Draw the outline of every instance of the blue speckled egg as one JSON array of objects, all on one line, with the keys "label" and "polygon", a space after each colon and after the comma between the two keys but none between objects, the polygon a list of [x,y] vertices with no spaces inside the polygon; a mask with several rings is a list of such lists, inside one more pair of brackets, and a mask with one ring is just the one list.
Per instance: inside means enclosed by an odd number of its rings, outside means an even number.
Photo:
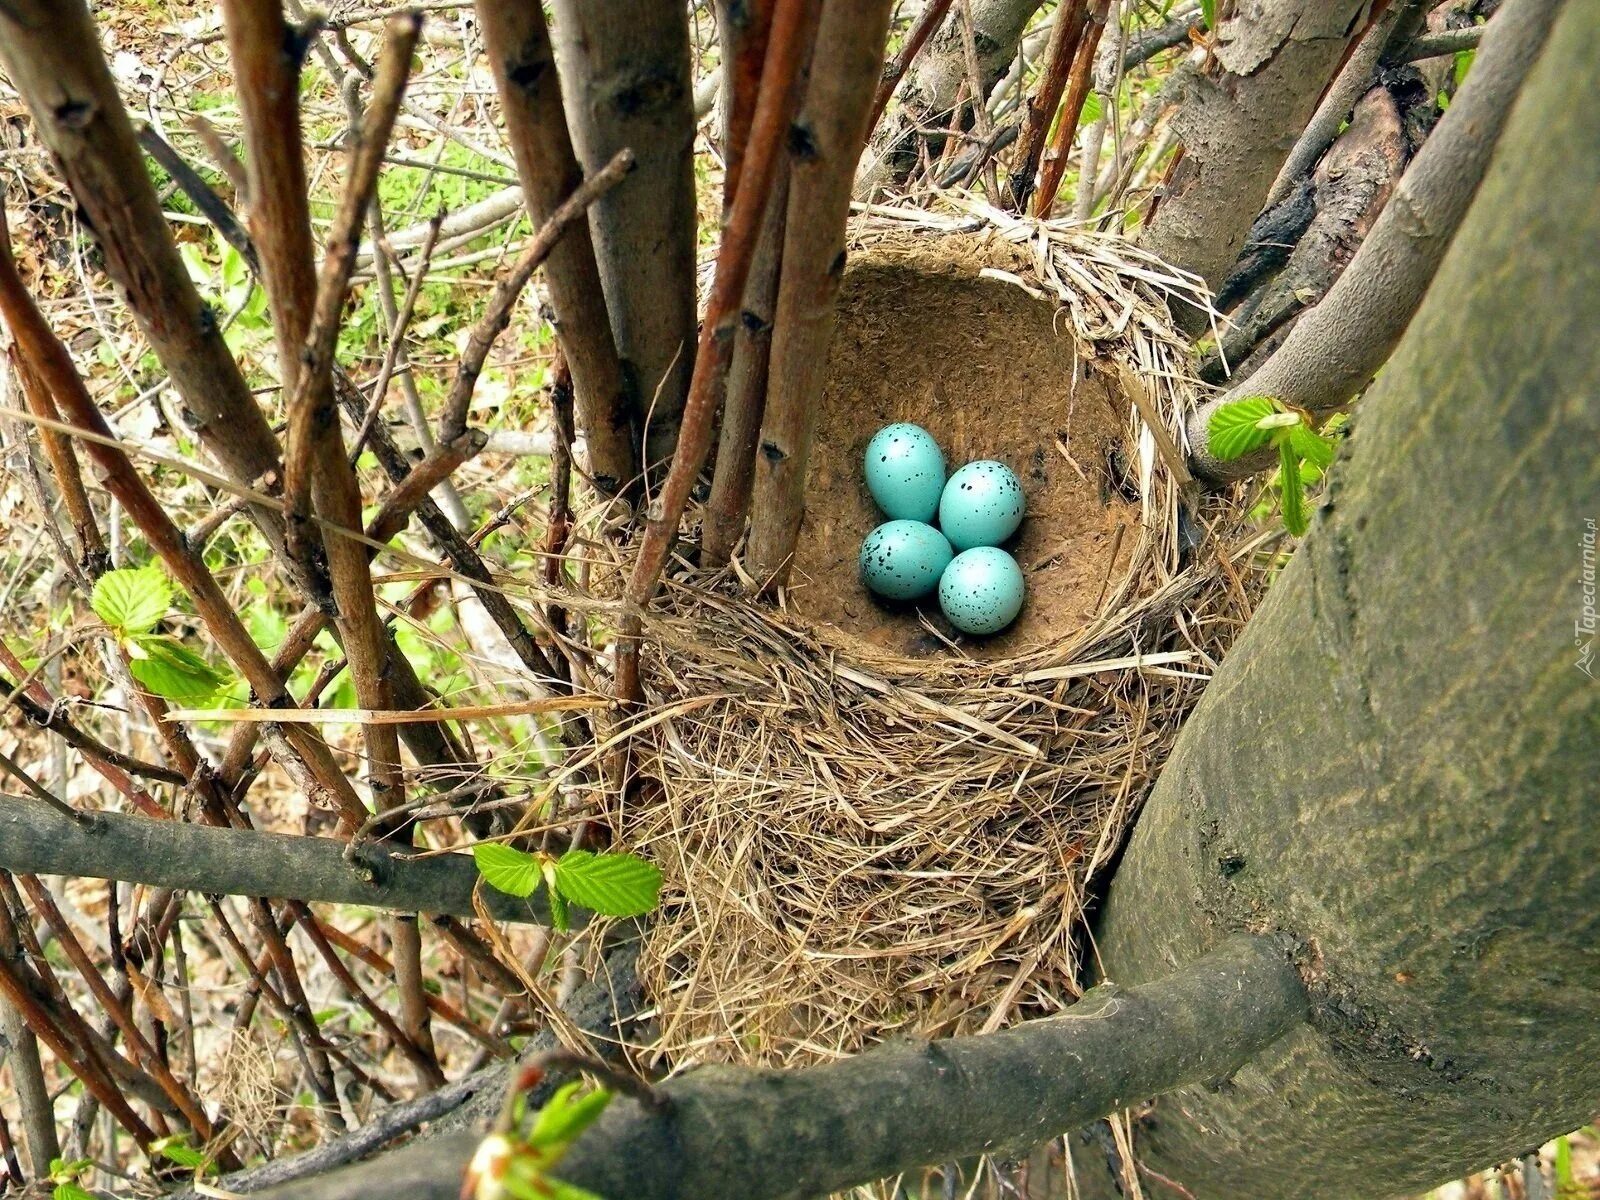
[{"label": "blue speckled egg", "polygon": [[1005,628],[1016,618],[1022,606],[1025,587],[1022,571],[1009,553],[996,547],[981,546],[963,551],[950,562],[939,583],[939,600],[941,608],[952,624],[964,632],[977,635],[992,634]]},{"label": "blue speckled egg", "polygon": [[870,494],[886,515],[895,520],[931,521],[938,507],[946,475],[946,466],[942,452],[933,436],[919,426],[908,423],[897,423],[882,428],[869,442],[865,455],[865,479]]},{"label": "blue speckled egg", "polygon": [[998,546],[1016,531],[1022,520],[1025,500],[1021,482],[1012,470],[1000,462],[985,460],[967,464],[954,473],[945,485],[939,505],[940,527],[957,551],[983,546]]},{"label": "blue speckled egg", "polygon": [[859,561],[862,582],[873,592],[888,599],[903,600],[915,599],[933,591],[954,554],[946,538],[938,530],[923,522],[910,520],[894,520],[876,527],[863,542]]}]

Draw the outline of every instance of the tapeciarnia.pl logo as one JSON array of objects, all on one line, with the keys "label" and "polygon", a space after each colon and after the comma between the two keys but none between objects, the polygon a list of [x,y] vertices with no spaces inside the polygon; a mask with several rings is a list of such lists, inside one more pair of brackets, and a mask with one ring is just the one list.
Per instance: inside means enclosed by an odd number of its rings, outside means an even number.
[{"label": "tapeciarnia.pl logo", "polygon": [[1600,616],[1597,612],[1597,522],[1593,517],[1584,521],[1585,528],[1580,540],[1581,548],[1580,586],[1581,596],[1579,612],[1574,626],[1574,643],[1579,651],[1575,666],[1591,678],[1595,678],[1597,625],[1600,625]]}]

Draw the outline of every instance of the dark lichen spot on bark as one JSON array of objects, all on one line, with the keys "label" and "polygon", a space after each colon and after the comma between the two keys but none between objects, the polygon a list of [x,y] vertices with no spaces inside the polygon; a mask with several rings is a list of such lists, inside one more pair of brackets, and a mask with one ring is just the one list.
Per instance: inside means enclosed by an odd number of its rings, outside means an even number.
[{"label": "dark lichen spot on bark", "polygon": [[819,157],[820,151],[813,132],[810,127],[800,122],[795,122],[790,125],[787,142],[790,154],[797,160],[803,162],[813,161]]},{"label": "dark lichen spot on bark", "polygon": [[613,93],[612,106],[624,117],[634,118],[668,110],[684,96],[683,82],[676,73],[665,70],[644,72],[629,80]]},{"label": "dark lichen spot on bark", "polygon": [[787,453],[776,444],[770,441],[763,441],[761,445],[761,452],[768,462],[775,464],[782,462],[788,457]]},{"label": "dark lichen spot on bark", "polygon": [[740,319],[744,329],[753,335],[758,335],[770,331],[772,327],[771,321],[750,310],[746,309],[742,311]]},{"label": "dark lichen spot on bark", "polygon": [[829,271],[829,275],[836,278],[841,277],[845,268],[847,260],[847,251],[842,249],[830,265]]},{"label": "dark lichen spot on bark", "polygon": [[1224,878],[1232,879],[1246,868],[1246,859],[1240,854],[1233,852],[1225,852],[1217,858],[1218,873]]},{"label": "dark lichen spot on bark", "polygon": [[540,55],[525,54],[516,59],[505,63],[505,72],[508,82],[525,93],[533,94],[549,71],[551,65],[548,59]]},{"label": "dark lichen spot on bark", "polygon": [[91,122],[96,110],[92,101],[82,100],[69,100],[56,106],[53,110],[54,117],[58,124],[68,129],[82,130]]}]

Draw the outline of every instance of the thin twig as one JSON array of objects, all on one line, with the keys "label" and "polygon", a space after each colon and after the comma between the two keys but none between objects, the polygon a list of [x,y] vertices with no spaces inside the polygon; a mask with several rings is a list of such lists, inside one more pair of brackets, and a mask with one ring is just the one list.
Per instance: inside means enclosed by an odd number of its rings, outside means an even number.
[{"label": "thin twig", "polygon": [[599,172],[583,181],[552,213],[526,245],[508,276],[497,286],[488,307],[471,332],[455,374],[440,423],[442,440],[452,440],[464,433],[473,390],[494,341],[508,325],[513,308],[526,285],[573,223],[583,218],[591,205],[619,183],[633,169],[636,159],[631,149],[623,148]]}]

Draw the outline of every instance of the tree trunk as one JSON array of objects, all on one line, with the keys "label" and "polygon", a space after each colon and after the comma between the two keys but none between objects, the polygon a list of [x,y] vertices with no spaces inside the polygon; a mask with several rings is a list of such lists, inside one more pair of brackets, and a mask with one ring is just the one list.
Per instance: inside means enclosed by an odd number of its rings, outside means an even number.
[{"label": "tree trunk", "polygon": [[1600,690],[1594,679],[1594,550],[1600,510],[1600,355],[1592,333],[1600,289],[1594,197],[1600,190],[1600,119],[1570,91],[1592,66],[1600,9],[1570,3],[1515,108],[1482,191],[1398,353],[1362,405],[1352,441],[1306,543],[1278,580],[1186,727],[1117,872],[1097,941],[1108,976],[1128,985],[1162,976],[1239,928],[1283,930],[1299,940],[1314,988],[1314,1019],[1221,1088],[1190,1088],[1163,1102],[1137,1143],[1144,1162],[1203,1197],[1376,1196],[1415,1191],[1517,1154],[1600,1111],[1600,827],[1593,818],[1599,798]]},{"label": "tree trunk", "polygon": [[[628,391],[614,341],[588,223],[568,231],[550,251],[544,280],[555,312],[557,335],[570,370],[579,422],[585,437],[591,474],[598,489],[607,494],[628,488],[638,468]],[[538,229],[583,180],[570,138],[542,8],[509,0],[479,0],[477,10],[500,97],[529,215]]]},{"label": "tree trunk", "polygon": [[639,163],[632,175],[590,209],[590,226],[618,352],[632,376],[638,426],[646,431],[643,463],[649,471],[663,466],[673,450],[692,372],[696,341],[696,209],[692,156],[695,132],[686,10],[677,0],[555,0],[553,41],[573,144],[586,173],[596,173],[624,146],[633,149]]},{"label": "tree trunk", "polygon": [[[1188,69],[1184,100],[1173,120],[1183,154],[1141,240],[1167,262],[1200,275],[1215,290],[1230,270],[1278,172],[1337,69],[1351,37],[1360,32],[1369,0],[1256,0],[1221,28],[1216,54],[1223,71],[1214,78]],[[1182,305],[1174,315],[1193,332],[1203,327],[1202,313]]]}]

